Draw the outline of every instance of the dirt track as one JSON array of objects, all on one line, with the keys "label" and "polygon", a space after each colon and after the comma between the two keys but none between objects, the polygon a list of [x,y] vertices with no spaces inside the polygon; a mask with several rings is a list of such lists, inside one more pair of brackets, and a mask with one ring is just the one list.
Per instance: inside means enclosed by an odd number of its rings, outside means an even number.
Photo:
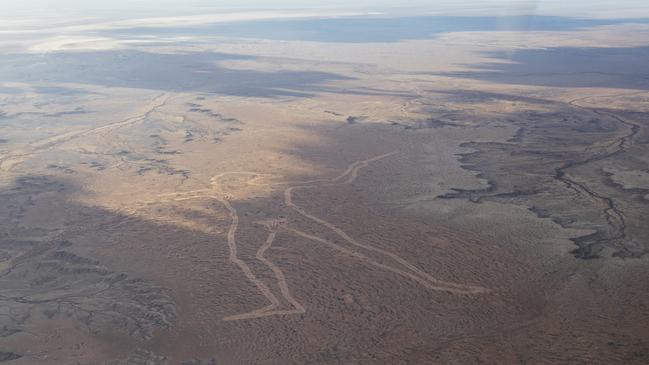
[{"label": "dirt track", "polygon": [[[476,286],[453,283],[436,279],[395,253],[357,241],[342,230],[321,218],[307,212],[293,202],[293,191],[297,189],[316,189],[321,187],[352,184],[358,177],[361,170],[369,164],[395,155],[398,151],[388,153],[352,163],[338,176],[328,179],[318,179],[294,182],[274,182],[264,183],[259,181],[274,175],[242,171],[221,173],[211,178],[212,189],[206,189],[159,195],[160,200],[147,201],[140,204],[148,205],[167,200],[216,199],[229,211],[230,223],[227,234],[230,261],[241,269],[246,277],[269,302],[267,306],[250,312],[223,317],[224,321],[251,319],[275,315],[297,314],[306,313],[306,308],[295,299],[290,292],[288,283],[281,269],[265,257],[264,253],[270,248],[277,234],[283,232],[292,234],[315,242],[376,267],[386,270],[419,283],[428,289],[443,291],[455,294],[480,294],[489,290]],[[273,273],[283,299],[292,306],[292,309],[280,309],[282,303],[267,285],[255,275],[249,265],[238,256],[237,230],[240,222],[238,213],[231,203],[229,194],[220,187],[219,180],[231,175],[242,175],[251,177],[245,184],[255,186],[274,186],[289,185],[283,191],[284,205],[312,221],[329,229],[353,247],[378,254],[392,264],[380,262],[357,250],[351,249],[322,238],[291,227],[290,222],[280,218],[260,223],[269,231],[267,239],[258,249],[255,257],[269,268]]]}]

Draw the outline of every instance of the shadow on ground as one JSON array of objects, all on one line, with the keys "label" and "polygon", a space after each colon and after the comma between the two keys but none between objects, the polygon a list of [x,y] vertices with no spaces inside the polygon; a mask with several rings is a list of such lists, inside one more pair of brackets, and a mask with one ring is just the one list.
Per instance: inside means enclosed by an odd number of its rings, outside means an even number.
[{"label": "shadow on ground", "polygon": [[154,53],[126,50],[112,50],[110,51],[76,52],[61,52],[41,54],[6,54],[0,56],[0,81],[30,83],[34,84],[53,83],[89,84],[108,87],[120,87],[182,92],[206,92],[237,96],[258,97],[309,96],[313,93],[336,90],[327,83],[348,80],[348,77],[333,73],[313,71],[281,71],[273,72],[231,69],[220,64],[225,61],[240,60],[254,60],[249,56],[203,52],[175,53]]},{"label": "shadow on ground", "polygon": [[271,20],[238,22],[192,27],[139,27],[110,30],[98,33],[117,37],[150,36],[192,35],[303,41],[364,43],[371,42],[396,42],[405,40],[428,39],[442,33],[451,32],[480,31],[566,31],[598,26],[631,23],[647,23],[649,19],[582,19],[565,17],[527,15],[523,16],[480,17],[444,16],[424,16],[391,18],[373,17],[355,18],[351,17],[296,20]]},{"label": "shadow on ground", "polygon": [[597,47],[557,47],[555,48],[488,52],[483,55],[495,61],[481,64],[468,64],[469,71],[446,73],[440,74],[444,76],[508,84],[557,87],[600,87],[645,90],[649,90],[649,47],[627,47],[619,48]]}]

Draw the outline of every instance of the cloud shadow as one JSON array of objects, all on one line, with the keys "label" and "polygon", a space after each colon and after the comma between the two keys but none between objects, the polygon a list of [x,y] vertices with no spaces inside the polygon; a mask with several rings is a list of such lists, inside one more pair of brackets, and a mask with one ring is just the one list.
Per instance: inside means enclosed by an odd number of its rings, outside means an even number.
[{"label": "cloud shadow", "polygon": [[495,61],[474,65],[466,65],[473,70],[458,72],[440,74],[449,77],[469,79],[505,84],[558,87],[599,87],[649,90],[649,47],[624,47],[620,48],[588,47],[558,47],[545,49],[527,49],[508,52],[504,51],[488,52],[484,55]]}]

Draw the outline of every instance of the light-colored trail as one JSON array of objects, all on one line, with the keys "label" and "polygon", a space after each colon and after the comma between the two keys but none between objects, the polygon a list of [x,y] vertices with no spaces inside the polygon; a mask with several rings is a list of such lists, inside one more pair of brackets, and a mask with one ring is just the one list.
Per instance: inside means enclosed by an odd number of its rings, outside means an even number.
[{"label": "light-colored trail", "polygon": [[264,257],[266,250],[270,248],[280,228],[280,224],[275,228],[273,228],[266,241],[259,249],[256,254],[256,258],[265,264],[272,270],[277,279],[280,290],[285,299],[294,307],[296,312],[301,313],[306,312],[305,307],[301,304],[291,295],[287,282],[283,273],[279,267]]},{"label": "light-colored trail", "polygon": [[354,251],[317,236],[312,235],[292,228],[285,228],[290,232],[294,234],[323,244],[335,250],[350,256],[352,256],[371,265],[394,273],[401,276],[411,279],[416,282],[431,290],[444,291],[456,294],[474,294],[483,292],[486,290],[477,287],[473,290],[466,289],[466,286],[444,282],[436,280],[444,285],[435,285],[428,280],[419,276],[413,274],[388,265],[383,264],[359,252]]},{"label": "light-colored trail", "polygon": [[[288,314],[300,314],[306,312],[306,308],[291,295],[285,276],[279,267],[263,256],[265,252],[270,247],[276,236],[278,227],[272,230],[264,244],[258,250],[256,254],[256,258],[272,270],[274,274],[283,297],[292,305],[294,309],[286,310],[277,310],[280,305],[279,301],[271,301],[270,305],[263,308],[246,313],[224,317],[223,320],[227,321],[258,318],[275,315]],[[255,277],[253,282],[259,286],[255,281],[260,281]],[[251,277],[247,277],[252,281]]]},{"label": "light-colored trail", "polygon": [[[272,245],[278,233],[282,230],[292,234],[324,245],[344,254],[358,259],[366,263],[414,281],[431,290],[443,291],[455,294],[479,294],[489,290],[478,286],[458,284],[437,279],[403,258],[389,251],[357,241],[341,229],[319,217],[309,213],[294,202],[293,191],[300,189],[309,189],[351,184],[358,178],[360,170],[373,162],[395,155],[398,151],[388,153],[352,163],[340,174],[332,178],[325,178],[302,181],[284,182],[261,182],[260,180],[277,176],[275,175],[244,171],[225,172],[214,176],[210,179],[212,188],[158,195],[158,200],[143,202],[147,204],[163,201],[178,201],[194,199],[209,198],[219,201],[229,213],[231,222],[228,229],[227,240],[229,251],[229,260],[240,268],[248,280],[253,283],[270,304],[265,307],[245,313],[223,317],[224,321],[244,320],[276,315],[306,313],[306,308],[293,297],[289,289],[285,275],[279,267],[265,257],[265,253]],[[256,277],[247,263],[238,257],[236,233],[239,225],[239,217],[237,211],[230,202],[231,198],[221,187],[220,182],[223,177],[233,175],[252,176],[246,183],[253,186],[270,186],[287,185],[284,191],[284,204],[304,217],[329,229],[350,245],[381,256],[395,264],[389,265],[358,251],[288,226],[286,222],[278,220],[262,223],[270,231],[266,241],[258,248],[255,258],[264,264],[273,272],[283,300],[294,308],[281,310],[282,302],[263,281]]]},{"label": "light-colored trail", "polygon": [[277,298],[263,282],[254,275],[247,264],[238,257],[237,252],[236,231],[238,226],[239,220],[236,209],[234,209],[227,199],[228,195],[222,191],[218,183],[219,178],[228,175],[259,175],[255,173],[243,172],[228,172],[217,175],[211,179],[213,186],[219,197],[218,198],[230,213],[232,219],[227,238],[228,244],[230,251],[230,261],[238,265],[242,270],[248,279],[257,286],[264,296],[270,301],[270,305],[260,309],[241,314],[223,317],[223,320],[227,321],[258,318],[268,316],[284,314],[294,314],[305,313],[305,307],[296,300],[291,294],[285,276],[279,267],[263,256],[268,248],[270,248],[276,236],[279,223],[276,227],[270,226],[271,231],[265,243],[261,245],[256,254],[256,258],[267,266],[274,274],[281,293],[285,300],[292,305],[294,309],[288,310],[277,310],[281,303]]},{"label": "light-colored trail", "polygon": [[[294,203],[292,194],[295,189],[305,189],[319,187],[321,186],[306,185],[287,188],[284,192],[284,198],[285,204],[303,216],[320,224],[330,229],[347,242],[355,246],[380,254],[393,260],[417,275],[379,263],[373,260],[366,259],[367,262],[420,282],[422,277],[429,285],[425,285],[434,290],[440,290],[463,294],[473,294],[485,292],[487,289],[477,286],[458,284],[440,280],[435,278],[399,256],[386,250],[369,245],[361,243],[351,237],[344,231],[323,219],[309,213]],[[397,153],[395,152],[390,153],[354,163],[350,167],[346,172],[349,176],[345,181],[336,185],[351,184],[357,179],[359,170],[365,167],[370,163]],[[337,178],[338,181],[345,177],[345,173]],[[307,238],[314,239],[312,236]],[[294,233],[298,234],[297,230]]]},{"label": "light-colored trail", "polygon": [[236,210],[225,197],[218,195],[188,195],[204,191],[203,189],[182,194],[162,194],[161,197],[175,201],[181,201],[195,199],[214,199],[218,201],[228,210],[231,221],[228,229],[227,240],[229,251],[229,260],[240,268],[248,280],[255,285],[262,294],[270,303],[270,304],[262,308],[241,314],[223,317],[223,320],[227,321],[258,318],[261,317],[282,314],[286,314],[305,313],[305,307],[292,297],[285,278],[280,268],[264,257],[265,251],[270,248],[276,236],[278,227],[273,228],[266,241],[259,249],[256,254],[256,258],[269,267],[273,272],[277,280],[281,292],[284,297],[294,308],[293,310],[276,310],[281,304],[279,299],[273,294],[269,287],[254,274],[247,263],[238,257],[238,253],[236,235],[239,223],[239,217]]},{"label": "light-colored trail", "polygon": [[238,258],[236,238],[236,233],[239,222],[239,218],[236,209],[233,208],[229,201],[224,198],[219,196],[214,197],[223,204],[230,213],[231,223],[227,235],[227,239],[229,250],[229,260],[234,263],[243,271],[245,275],[260,291],[271,303],[269,306],[263,308],[249,313],[225,317],[224,320],[233,320],[247,318],[254,318],[267,311],[278,307],[280,303],[278,299],[264,283],[256,277],[248,265],[242,260]]}]

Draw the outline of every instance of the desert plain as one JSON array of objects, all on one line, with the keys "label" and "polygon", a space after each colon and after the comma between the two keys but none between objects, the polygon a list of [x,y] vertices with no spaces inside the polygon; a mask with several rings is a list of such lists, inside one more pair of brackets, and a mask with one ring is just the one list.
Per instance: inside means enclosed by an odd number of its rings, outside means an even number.
[{"label": "desert plain", "polygon": [[649,26],[645,20],[592,20],[544,17],[477,18],[424,16],[403,18],[341,16],[301,19],[262,19],[189,26],[160,22],[57,24],[1,30],[0,41],[0,364],[200,365],[229,364],[643,364],[649,363],[649,70]]}]

